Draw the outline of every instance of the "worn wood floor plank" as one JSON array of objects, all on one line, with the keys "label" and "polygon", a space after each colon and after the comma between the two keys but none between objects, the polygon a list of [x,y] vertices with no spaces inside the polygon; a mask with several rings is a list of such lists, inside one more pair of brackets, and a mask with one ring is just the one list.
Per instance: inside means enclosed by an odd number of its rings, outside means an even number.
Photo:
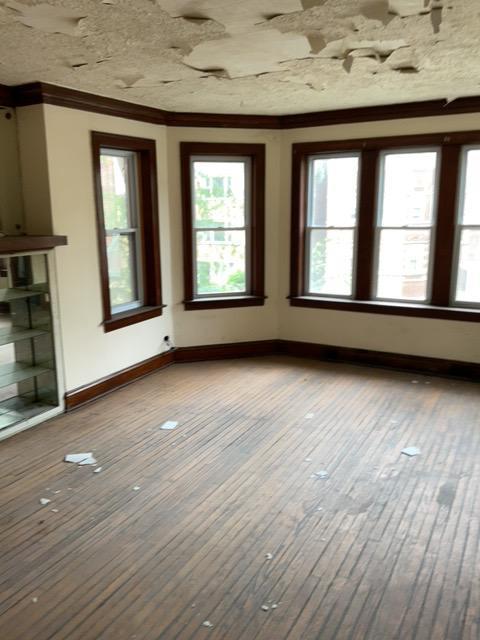
[{"label": "worn wood floor plank", "polygon": [[[277,640],[423,640],[480,639],[480,589],[476,575],[479,558],[480,398],[475,384],[344,365],[309,362],[286,357],[263,358],[177,365],[141,380],[79,410],[0,443],[0,483],[2,502],[0,517],[0,640]],[[62,462],[65,452],[93,451],[103,472]],[[423,454],[411,459],[399,453],[407,445],[419,446]],[[157,428],[167,419],[179,420],[180,426],[170,433]],[[319,480],[311,474],[326,469],[330,476]],[[52,499],[45,508],[39,504],[40,496]],[[204,620],[211,620],[213,628],[201,627]]]}]

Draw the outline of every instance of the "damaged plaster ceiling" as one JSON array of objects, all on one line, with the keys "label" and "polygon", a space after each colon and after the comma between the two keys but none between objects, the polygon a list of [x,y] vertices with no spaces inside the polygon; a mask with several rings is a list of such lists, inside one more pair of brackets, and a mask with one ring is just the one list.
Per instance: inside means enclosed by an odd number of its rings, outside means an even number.
[{"label": "damaged plaster ceiling", "polygon": [[443,98],[448,100],[480,93],[479,0],[49,0],[0,0],[0,83],[11,85],[42,81],[169,110],[227,113],[283,114]]}]

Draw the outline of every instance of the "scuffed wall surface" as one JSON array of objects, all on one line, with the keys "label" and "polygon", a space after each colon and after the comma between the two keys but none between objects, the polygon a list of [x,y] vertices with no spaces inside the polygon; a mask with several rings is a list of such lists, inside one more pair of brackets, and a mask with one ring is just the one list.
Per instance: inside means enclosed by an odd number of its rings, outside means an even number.
[{"label": "scuffed wall surface", "polygon": [[0,83],[17,84],[33,81],[50,82],[148,105],[180,111],[281,114],[439,98],[448,98],[479,94],[480,82],[478,74],[480,3],[475,0],[236,0],[7,0],[0,0]]},{"label": "scuffed wall surface", "polygon": [[6,234],[18,234],[22,232],[24,224],[22,192],[18,146],[15,110],[0,107],[0,232]]},{"label": "scuffed wall surface", "polygon": [[280,241],[278,252],[280,338],[284,339],[431,357],[474,362],[480,362],[480,324],[476,323],[352,312],[332,310],[291,307],[286,298],[289,292],[289,260],[284,258],[289,255],[290,232],[291,156],[293,143],[388,136],[480,130],[480,114],[467,114],[459,116],[445,116],[388,121],[345,124],[283,131],[281,182],[282,188],[279,213]]},{"label": "scuffed wall surface", "polygon": [[[172,280],[172,298],[171,302],[176,345],[183,346],[262,340],[274,338],[278,332],[278,277],[277,268],[278,226],[278,213],[280,205],[280,166],[281,132],[251,130],[205,129],[167,127],[168,145],[169,198],[172,262],[165,267]],[[182,218],[180,163],[180,145],[181,141],[188,141],[248,143],[266,145],[265,248],[265,293],[267,297],[264,306],[252,307],[184,311]]]},{"label": "scuffed wall surface", "polygon": [[[45,134],[51,202],[51,214],[53,233],[68,235],[68,246],[56,249],[57,278],[66,384],[67,391],[113,373],[156,355],[167,349],[163,341],[165,335],[172,337],[171,291],[169,270],[172,259],[169,238],[170,234],[168,208],[168,178],[166,156],[166,132],[164,127],[117,118],[45,105]],[[102,309],[90,134],[94,130],[152,139],[156,141],[158,178],[163,297],[164,303],[169,305],[164,311],[162,316],[107,333],[102,328],[103,313]],[[33,107],[25,107],[17,110],[21,113]]]}]

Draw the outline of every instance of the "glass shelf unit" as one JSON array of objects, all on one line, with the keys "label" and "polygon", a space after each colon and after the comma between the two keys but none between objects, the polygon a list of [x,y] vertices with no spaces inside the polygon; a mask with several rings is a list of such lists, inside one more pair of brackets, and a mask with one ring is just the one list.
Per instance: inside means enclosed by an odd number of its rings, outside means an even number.
[{"label": "glass shelf unit", "polygon": [[46,253],[26,255],[0,256],[0,430],[13,426],[30,419],[59,406],[50,289]]}]

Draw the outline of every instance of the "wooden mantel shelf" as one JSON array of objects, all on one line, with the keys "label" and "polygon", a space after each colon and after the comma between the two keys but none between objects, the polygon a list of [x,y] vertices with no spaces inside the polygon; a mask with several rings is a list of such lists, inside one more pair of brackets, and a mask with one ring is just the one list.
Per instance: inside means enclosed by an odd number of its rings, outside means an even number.
[{"label": "wooden mantel shelf", "polygon": [[49,250],[58,246],[67,245],[67,237],[58,235],[52,236],[19,235],[17,236],[6,236],[0,237],[0,254],[45,250]]}]

